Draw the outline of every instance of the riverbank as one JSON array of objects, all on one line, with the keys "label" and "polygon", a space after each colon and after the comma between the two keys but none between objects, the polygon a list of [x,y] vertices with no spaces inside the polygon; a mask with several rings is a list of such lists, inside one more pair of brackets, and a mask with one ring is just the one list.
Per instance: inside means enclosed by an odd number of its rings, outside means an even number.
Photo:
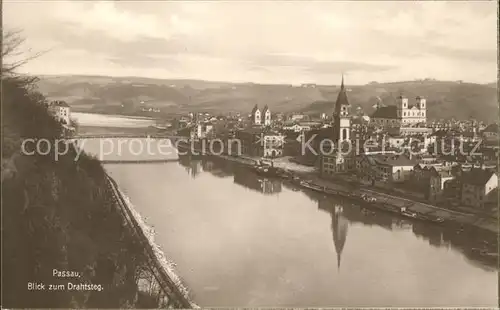
[{"label": "riverbank", "polygon": [[163,252],[160,248],[154,241],[154,232],[143,220],[139,213],[135,210],[132,204],[120,190],[116,182],[108,175],[106,175],[108,188],[114,195],[116,205],[125,219],[133,235],[138,239],[144,250],[144,253],[147,258],[148,266],[157,282],[159,283],[160,295],[167,299],[164,304],[168,307],[172,306],[175,308],[199,308],[191,299],[188,291],[174,270],[174,264],[167,260]]},{"label": "riverbank", "polygon": [[[290,177],[296,177],[303,181],[307,180],[309,185],[315,186],[323,188],[323,193],[329,195],[333,192],[341,196],[349,197],[353,190],[357,190],[359,194],[390,206],[396,209],[402,209],[403,207],[407,210],[427,218],[442,218],[448,224],[453,223],[463,226],[465,225],[481,229],[498,235],[498,222],[492,219],[458,211],[447,209],[416,201],[403,197],[392,195],[375,190],[361,183],[348,182],[339,175],[337,179],[323,179],[310,167],[305,166],[297,168],[297,166],[303,166],[293,162],[293,165],[281,165],[275,166],[277,171],[290,174]],[[210,156],[218,157],[251,167],[259,165],[259,158],[254,158],[211,154]],[[297,183],[300,188],[304,186]]]},{"label": "riverbank", "polygon": [[481,217],[475,215],[452,210],[446,209],[401,197],[384,193],[379,191],[370,189],[370,187],[359,183],[351,183],[347,185],[345,180],[341,178],[335,179],[321,179],[318,175],[311,173],[302,173],[298,172],[297,175],[309,180],[314,184],[318,186],[322,186],[330,190],[342,191],[346,193],[352,192],[354,188],[358,190],[361,195],[365,195],[378,201],[399,209],[404,207],[406,210],[415,212],[422,215],[443,218],[446,223],[455,223],[455,224],[471,226],[485,230],[498,235],[498,223],[491,218]]}]

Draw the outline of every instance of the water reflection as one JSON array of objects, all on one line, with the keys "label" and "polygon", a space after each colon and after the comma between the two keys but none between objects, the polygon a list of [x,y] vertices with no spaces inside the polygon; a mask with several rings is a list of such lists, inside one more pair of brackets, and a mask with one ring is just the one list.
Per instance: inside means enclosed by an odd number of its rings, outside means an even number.
[{"label": "water reflection", "polygon": [[247,170],[243,169],[236,169],[234,172],[234,182],[245,187],[262,193],[267,195],[280,193],[282,189],[282,184],[280,180],[275,179],[271,179],[260,177],[253,173]]},{"label": "water reflection", "polygon": [[443,230],[441,227],[434,225],[429,225],[423,222],[415,222],[412,227],[412,230],[415,235],[427,241],[430,245],[436,247],[447,246],[451,245],[445,241],[443,236],[444,234]]},{"label": "water reflection", "polygon": [[195,158],[188,155],[179,155],[179,164],[182,165],[191,176],[192,178],[196,178],[202,171],[201,159],[199,158]]},{"label": "water reflection", "polygon": [[318,205],[318,209],[330,213],[332,220],[331,226],[333,241],[337,255],[337,264],[340,269],[341,257],[346,241],[349,224],[353,225],[360,224],[367,226],[376,226],[391,231],[397,230],[410,231],[416,236],[427,241],[432,247],[447,247],[454,251],[462,253],[465,257],[476,265],[489,270],[498,268],[498,262],[496,257],[492,255],[478,255],[477,249],[480,248],[490,253],[498,253],[498,247],[496,236],[490,233],[472,229],[460,230],[458,226],[451,223],[439,225],[416,221],[411,221],[386,213],[359,206],[346,199],[323,195],[313,191],[300,189],[296,186],[278,179],[271,179],[260,177],[248,169],[232,162],[213,157],[193,158],[189,156],[179,156],[179,162],[194,179],[201,173],[209,173],[214,176],[223,178],[233,176],[234,183],[257,192],[267,195],[282,193],[283,187],[287,189],[299,190]]},{"label": "water reflection", "polygon": [[334,210],[331,214],[332,218],[332,222],[331,227],[333,235],[333,239],[337,255],[337,263],[338,269],[340,269],[341,257],[346,241],[348,229],[348,221],[343,215],[343,207],[340,205],[335,205]]},{"label": "water reflection", "polygon": [[343,248],[336,244],[341,241],[336,239],[340,234],[338,222],[343,218],[347,219],[351,223],[361,223],[365,225],[375,225],[390,230],[408,230],[412,231],[414,235],[425,240],[433,247],[448,247],[455,251],[460,252],[465,255],[465,257],[476,265],[487,269],[498,268],[498,261],[496,257],[492,255],[478,255],[476,251],[477,248],[485,249],[488,253],[498,253],[498,246],[494,235],[476,230],[466,230],[462,232],[458,230],[456,225],[437,225],[424,222],[406,220],[381,212],[369,210],[353,204],[349,204],[344,201],[319,195],[310,191],[307,195],[318,203],[318,208],[330,213],[332,217],[332,228],[334,231],[334,240],[336,249]]},{"label": "water reflection", "polygon": [[202,162],[203,172],[207,172],[216,177],[220,178],[224,178],[233,176],[233,170],[234,168],[232,163],[226,160],[221,159],[216,157],[203,157]]},{"label": "water reflection", "polygon": [[231,162],[221,159],[213,157],[206,157],[187,155],[179,155],[179,164],[184,167],[186,171],[193,179],[197,177],[202,172],[206,172],[216,177],[222,178],[229,177],[233,176],[233,172],[234,168]]}]

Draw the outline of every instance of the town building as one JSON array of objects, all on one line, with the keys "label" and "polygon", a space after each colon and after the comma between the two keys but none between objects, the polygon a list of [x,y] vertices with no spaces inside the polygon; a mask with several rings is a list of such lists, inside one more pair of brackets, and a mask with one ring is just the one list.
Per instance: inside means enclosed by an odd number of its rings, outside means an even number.
[{"label": "town building", "polygon": [[299,132],[308,131],[314,128],[318,128],[322,125],[321,124],[320,122],[307,122],[309,121],[299,122],[298,122],[290,120],[284,123],[282,127],[283,130],[288,131]]},{"label": "town building", "polygon": [[370,181],[373,185],[375,181],[380,181],[388,183],[401,183],[411,179],[411,173],[415,165],[414,161],[403,155],[391,154],[384,154],[368,155],[364,154],[358,157],[359,162],[357,165],[360,178],[365,181]]},{"label": "town building", "polygon": [[307,118],[306,115],[302,114],[299,114],[295,113],[290,116],[290,120],[296,121],[305,120]]},{"label": "town building", "polygon": [[282,134],[272,131],[265,130],[261,128],[254,127],[237,131],[235,134],[236,140],[241,142],[241,154],[246,156],[255,157],[259,157],[274,158],[283,156],[284,138],[285,138]]},{"label": "town building", "polygon": [[428,195],[428,199],[433,202],[442,202],[446,198],[444,195],[445,186],[446,182],[453,180],[455,177],[452,172],[452,166],[442,166],[440,167],[434,166],[429,169],[429,182]]},{"label": "town building", "polygon": [[461,199],[462,204],[473,207],[484,209],[493,202],[497,201],[498,197],[496,192],[498,189],[498,176],[494,171],[485,169],[472,168],[470,171],[466,171],[462,173]]},{"label": "town building", "polygon": [[212,136],[213,131],[214,127],[211,123],[205,122],[201,123],[196,123],[186,127],[180,128],[178,131],[178,135],[185,137],[188,137],[193,140],[197,140],[211,138]]},{"label": "town building", "polygon": [[394,135],[390,135],[390,134],[385,137],[384,138],[385,145],[389,147],[402,148],[405,143],[406,139],[404,136]]},{"label": "town building", "polygon": [[312,129],[309,131],[304,131],[302,136],[303,142],[301,143],[300,150],[301,155],[298,161],[305,165],[318,167],[318,170],[321,166],[321,157],[320,155],[322,151],[321,148],[328,149],[326,145],[325,147],[323,141],[327,141],[327,139],[331,139],[332,132],[332,128],[321,128],[317,129]]},{"label": "town building", "polygon": [[492,125],[488,125],[482,132],[482,136],[486,139],[498,139],[499,135],[499,128],[498,124],[490,124]]},{"label": "town building", "polygon": [[440,169],[446,164],[442,161],[437,160],[437,158],[429,156],[430,157],[418,158],[419,163],[414,166],[410,175],[410,180],[411,184],[415,191],[420,192],[427,194],[429,191],[429,187],[431,172],[431,170],[434,166],[436,169]]},{"label": "town building", "polygon": [[420,96],[416,98],[414,103],[409,103],[408,99],[402,95],[398,97],[396,105],[386,106],[376,105],[376,109],[370,119],[377,124],[385,126],[401,127],[402,126],[426,123],[427,118],[426,115],[426,100]]},{"label": "town building", "polygon": [[57,100],[50,102],[50,103],[48,108],[50,113],[53,115],[56,120],[66,125],[70,125],[71,124],[70,115],[70,107],[65,101]]}]

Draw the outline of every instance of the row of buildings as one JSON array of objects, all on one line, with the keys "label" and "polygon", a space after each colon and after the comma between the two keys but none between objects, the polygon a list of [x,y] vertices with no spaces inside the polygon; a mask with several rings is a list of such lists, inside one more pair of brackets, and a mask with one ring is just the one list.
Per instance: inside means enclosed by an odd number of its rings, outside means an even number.
[{"label": "row of buildings", "polygon": [[427,199],[439,203],[454,203],[486,209],[493,207],[498,185],[496,170],[498,157],[498,124],[480,127],[477,122],[457,121],[440,123],[427,121],[427,107],[425,98],[419,96],[411,101],[403,95],[399,96],[396,105],[383,107],[378,105],[370,117],[352,114],[343,77],[331,117],[323,117],[313,120],[295,115],[287,120],[274,116],[267,105],[261,111],[256,105],[248,117],[224,122],[198,122],[191,126],[190,136],[195,139],[218,138],[225,140],[236,139],[241,146],[241,155],[257,158],[268,157],[292,156],[300,163],[316,166],[320,175],[325,178],[336,178],[340,173],[357,177],[360,181],[390,187],[405,187],[422,195]]}]

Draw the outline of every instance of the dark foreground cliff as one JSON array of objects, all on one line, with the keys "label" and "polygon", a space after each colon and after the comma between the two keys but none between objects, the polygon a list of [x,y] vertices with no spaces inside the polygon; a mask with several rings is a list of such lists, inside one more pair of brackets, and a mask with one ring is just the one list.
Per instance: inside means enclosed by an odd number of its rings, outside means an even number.
[{"label": "dark foreground cliff", "polygon": [[[115,198],[107,185],[106,175],[100,163],[95,159],[83,154],[76,160],[76,151],[72,149],[65,155],[55,160],[54,153],[55,141],[61,136],[62,126],[50,116],[44,103],[46,99],[31,88],[32,84],[18,78],[11,78],[3,81],[2,94],[2,297],[2,308],[156,308],[158,304],[157,296],[138,284],[147,264],[143,247],[126,226],[123,216],[116,207]],[[46,155],[36,154],[26,155],[21,152],[22,143],[26,139],[45,139],[50,142],[51,152]],[[53,270],[78,272],[78,277],[62,277]],[[43,290],[35,290],[40,284],[44,284]]]}]

